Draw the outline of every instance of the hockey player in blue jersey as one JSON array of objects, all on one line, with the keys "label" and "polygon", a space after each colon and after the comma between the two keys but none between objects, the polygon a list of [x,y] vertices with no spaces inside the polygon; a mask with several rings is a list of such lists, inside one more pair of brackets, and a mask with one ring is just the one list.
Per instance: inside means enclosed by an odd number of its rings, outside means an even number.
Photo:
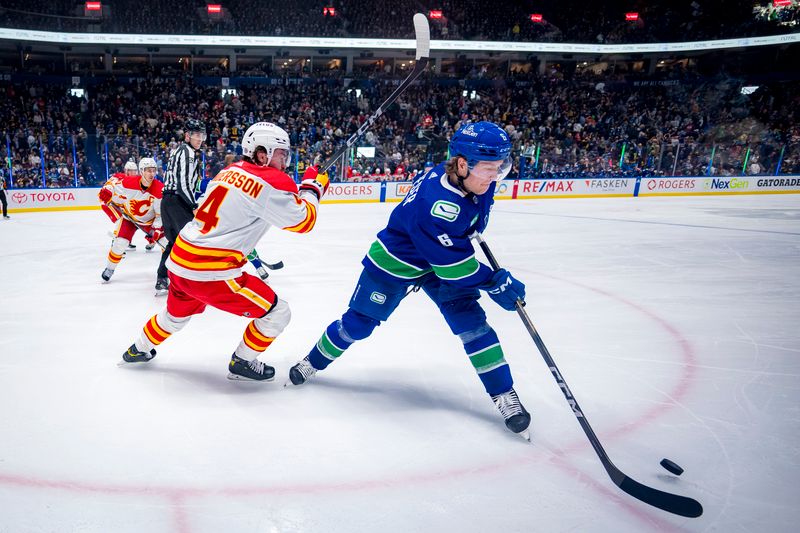
[{"label": "hockey player in blue jersey", "polygon": [[486,314],[477,301],[482,290],[504,309],[513,311],[518,298],[524,300],[524,285],[504,269],[495,272],[489,267],[478,262],[470,238],[474,232],[483,232],[488,222],[496,182],[507,175],[511,167],[511,143],[505,131],[493,123],[479,122],[462,126],[453,136],[449,145],[450,159],[417,177],[404,200],[391,212],[388,224],[379,234],[362,261],[364,268],[347,309],[340,319],[331,323],[307,356],[292,367],[287,384],[299,385],[340,357],[353,342],[367,338],[380,323],[386,320],[410,291],[420,288],[435,302],[452,332],[460,338],[467,354],[486,390],[503,416],[508,429],[529,439],[530,416],[520,401],[513,387],[513,379],[496,334],[486,321]]}]

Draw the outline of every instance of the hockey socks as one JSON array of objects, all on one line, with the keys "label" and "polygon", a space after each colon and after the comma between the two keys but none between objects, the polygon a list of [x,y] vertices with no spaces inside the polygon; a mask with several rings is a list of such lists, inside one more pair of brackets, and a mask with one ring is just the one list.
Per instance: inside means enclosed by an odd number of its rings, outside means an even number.
[{"label": "hockey socks", "polygon": [[513,380],[497,336],[493,329],[489,328],[487,333],[471,341],[464,343],[464,348],[469,358],[488,394],[494,396],[505,392],[511,389],[513,385]]},{"label": "hockey socks", "polygon": [[308,358],[314,368],[318,370],[325,369],[329,364],[337,359],[355,340],[350,338],[341,326],[341,321],[337,320],[329,325],[315,346],[309,353]]},{"label": "hockey socks", "polygon": [[235,351],[236,355],[243,359],[250,360],[254,359],[268,348],[275,339],[275,337],[270,337],[264,334],[256,325],[256,321],[252,320],[245,329],[242,340]]},{"label": "hockey socks", "polygon": [[150,318],[143,328],[140,338],[135,343],[136,347],[141,351],[149,351],[162,343],[174,333],[180,330],[187,324],[191,317],[177,318],[169,314],[165,308],[162,311]]}]

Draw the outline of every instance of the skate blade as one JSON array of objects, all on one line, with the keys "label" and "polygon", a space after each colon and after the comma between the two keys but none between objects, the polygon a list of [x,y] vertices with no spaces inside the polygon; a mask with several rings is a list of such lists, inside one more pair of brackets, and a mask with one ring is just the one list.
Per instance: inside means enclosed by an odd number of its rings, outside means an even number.
[{"label": "skate blade", "polygon": [[523,431],[517,434],[528,442],[532,442],[531,441],[530,431],[527,429]]},{"label": "skate blade", "polygon": [[167,295],[169,291],[167,290],[156,290],[154,294],[155,297],[158,297]]},{"label": "skate blade", "polygon": [[142,361],[130,362],[123,360],[116,362],[116,366],[120,367],[131,366],[144,366],[143,363],[146,363],[150,361]]},{"label": "skate blade", "polygon": [[258,380],[249,378],[235,374],[229,372],[227,378],[230,380],[238,381],[261,382],[273,382],[275,378],[274,377],[268,378],[262,380]]}]

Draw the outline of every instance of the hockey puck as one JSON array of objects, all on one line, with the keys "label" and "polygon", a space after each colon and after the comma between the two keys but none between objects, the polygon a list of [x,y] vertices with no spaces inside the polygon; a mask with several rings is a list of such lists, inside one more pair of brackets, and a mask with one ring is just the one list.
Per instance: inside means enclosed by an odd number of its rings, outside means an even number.
[{"label": "hockey puck", "polygon": [[684,472],[684,469],[674,462],[665,458],[661,460],[660,465],[667,470],[673,474],[679,476]]}]

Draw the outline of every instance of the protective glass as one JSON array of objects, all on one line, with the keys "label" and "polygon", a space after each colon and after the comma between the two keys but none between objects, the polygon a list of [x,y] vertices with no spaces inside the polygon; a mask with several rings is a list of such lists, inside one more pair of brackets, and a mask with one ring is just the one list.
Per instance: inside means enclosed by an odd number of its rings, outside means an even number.
[{"label": "protective glass", "polygon": [[278,148],[274,148],[272,158],[273,159],[283,153],[284,159],[284,163],[283,167],[284,169],[289,167],[291,163],[291,153],[289,150]]}]

